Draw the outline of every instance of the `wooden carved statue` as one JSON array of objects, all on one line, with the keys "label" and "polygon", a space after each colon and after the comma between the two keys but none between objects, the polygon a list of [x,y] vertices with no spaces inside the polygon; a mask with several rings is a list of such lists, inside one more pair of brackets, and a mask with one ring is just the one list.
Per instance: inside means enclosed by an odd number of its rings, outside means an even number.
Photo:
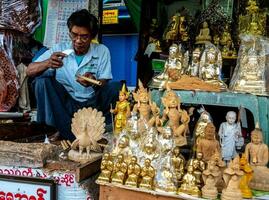
[{"label": "wooden carved statue", "polygon": [[[77,161],[82,162],[86,161],[91,158],[90,154],[90,150],[98,152],[101,152],[101,148],[97,142],[101,139],[103,134],[105,131],[105,119],[103,116],[102,112],[98,112],[96,109],[88,108],[84,108],[79,110],[74,114],[74,115],[71,126],[72,127],[72,131],[76,138],[72,144],[71,146],[71,150],[69,152],[69,156],[68,154],[69,159]],[[78,154],[77,152],[77,148],[79,148]],[[86,153],[83,151],[86,150]]]},{"label": "wooden carved statue", "polygon": [[166,126],[169,126],[172,130],[173,135],[176,147],[177,146],[182,146],[187,144],[186,135],[187,130],[188,128],[188,124],[190,120],[189,116],[185,110],[181,109],[180,104],[180,99],[174,91],[173,91],[169,88],[167,88],[167,90],[165,94],[162,98],[162,102],[165,108],[163,112],[163,114],[161,118],[157,117],[156,122],[157,126],[159,126],[158,129],[159,132],[162,133],[165,131],[164,127],[163,127],[166,121]]}]

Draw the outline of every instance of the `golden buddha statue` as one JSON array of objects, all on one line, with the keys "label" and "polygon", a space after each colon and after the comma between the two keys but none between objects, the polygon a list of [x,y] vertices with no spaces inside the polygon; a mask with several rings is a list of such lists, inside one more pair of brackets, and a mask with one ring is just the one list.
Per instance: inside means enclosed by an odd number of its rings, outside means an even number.
[{"label": "golden buddha statue", "polygon": [[156,119],[156,125],[158,126],[157,129],[160,133],[164,132],[165,127],[162,126],[166,123],[166,126],[169,126],[172,130],[173,135],[175,144],[177,146],[183,146],[187,144],[186,133],[188,128],[188,124],[190,120],[189,116],[185,110],[181,109],[180,104],[180,99],[174,91],[172,91],[168,86],[167,90],[165,94],[162,98],[162,102],[165,108],[163,112],[162,118],[158,117]]},{"label": "golden buddha statue", "polygon": [[129,92],[127,92],[125,84],[124,83],[121,90],[119,93],[119,101],[117,101],[115,109],[111,109],[110,112],[114,114],[115,114],[114,125],[115,123],[114,128],[116,130],[113,130],[116,135],[117,135],[125,128],[128,117],[130,117],[130,104],[128,101]]},{"label": "golden buddha statue", "polygon": [[186,25],[187,24],[186,19],[186,17],[182,15],[182,16],[179,17],[179,28],[180,40],[184,42],[185,42],[189,40],[188,28]]},{"label": "golden buddha statue", "polygon": [[246,198],[251,199],[253,195],[249,187],[249,184],[253,176],[253,171],[248,162],[245,154],[242,154],[242,157],[240,159],[240,168],[244,173],[240,181],[240,188],[243,198]]},{"label": "golden buddha statue", "polygon": [[201,152],[198,152],[196,156],[196,158],[193,158],[188,161],[188,166],[193,166],[194,171],[193,173],[196,178],[196,182],[198,187],[201,188],[203,184],[202,175],[203,172],[206,168],[206,163],[202,160],[203,158],[203,156]]},{"label": "golden buddha statue", "polygon": [[221,80],[220,76],[221,72],[222,64],[222,57],[220,51],[214,45],[210,45],[206,47],[202,55],[200,62],[199,78],[200,78],[206,82],[214,84],[219,86],[224,89],[228,88],[227,87]]},{"label": "golden buddha statue", "polygon": [[111,180],[111,176],[113,169],[113,162],[111,161],[111,157],[109,153],[105,153],[103,156],[101,164],[101,172],[97,180],[99,181],[97,182],[110,182]]},{"label": "golden buddha statue", "polygon": [[114,165],[111,181],[111,183],[120,184],[122,184],[123,186],[126,177],[127,167],[127,165],[125,161],[124,162],[124,158],[123,154],[119,154],[117,157],[116,161]]},{"label": "golden buddha statue", "polygon": [[208,42],[211,42],[211,38],[212,39],[210,35],[210,29],[208,28],[208,24],[205,20],[203,23],[203,27],[200,29],[200,33],[199,34],[196,38],[196,44],[200,44]]},{"label": "golden buddha statue", "polygon": [[181,14],[177,13],[176,14],[172,16],[170,22],[169,22],[165,32],[164,33],[163,38],[164,40],[177,41],[179,38],[179,27],[180,19],[180,15]]},{"label": "golden buddha statue", "polygon": [[226,45],[228,40],[232,40],[230,32],[230,29],[228,24],[226,24],[223,32],[222,33],[220,40],[220,44],[224,46]]},{"label": "golden buddha statue", "polygon": [[197,185],[197,181],[196,178],[193,173],[194,171],[194,169],[192,165],[189,165],[187,169],[187,173],[183,176],[182,183],[178,190],[178,193],[182,192],[183,193],[190,194],[190,195],[199,197],[201,196],[200,192],[201,193]]},{"label": "golden buddha statue", "polygon": [[225,182],[226,186],[226,188],[224,188],[222,192],[221,199],[226,200],[241,200],[242,198],[241,190],[240,190],[239,186],[240,180],[244,173],[240,170],[240,164],[239,160],[240,160],[239,156],[237,155],[229,164],[228,168],[224,170],[223,178]]},{"label": "golden buddha statue", "polygon": [[198,144],[197,147],[197,152],[201,152],[203,156],[203,160],[205,161],[209,161],[211,157],[216,153],[214,152],[220,152],[220,145],[218,141],[217,141],[215,137],[216,137],[216,129],[213,123],[208,123],[206,127],[205,128],[205,138],[201,139]]},{"label": "golden buddha statue", "polygon": [[202,197],[208,199],[216,199],[218,194],[218,193],[216,185],[221,175],[221,172],[216,164],[217,163],[213,160],[209,160],[207,168],[203,172],[203,177],[204,185],[202,188]]},{"label": "golden buddha statue", "polygon": [[141,171],[141,167],[137,163],[137,158],[136,156],[132,156],[130,163],[128,166],[127,175],[128,176],[126,181],[125,184],[125,185],[133,187],[138,187],[138,179]]},{"label": "golden buddha statue", "polygon": [[139,187],[145,189],[149,190],[153,190],[154,187],[153,182],[154,184],[154,179],[156,174],[156,170],[151,166],[151,160],[149,159],[145,159],[144,164],[143,168],[142,166],[141,175],[142,179],[140,184]]},{"label": "golden buddha statue", "polygon": [[174,171],[177,183],[179,185],[180,182],[184,174],[185,159],[184,158],[181,154],[180,152],[180,148],[179,147],[175,147],[172,152],[171,163],[172,161],[172,168]]},{"label": "golden buddha statue", "polygon": [[252,93],[255,94],[265,95],[269,93],[269,88],[265,78],[267,69],[266,54],[267,45],[269,45],[269,39],[263,39],[259,37],[249,36],[243,37],[242,35],[241,40],[242,44],[240,50],[240,56],[237,63],[237,68],[234,73],[229,87],[233,90]]},{"label": "golden buddha statue", "polygon": [[261,10],[258,6],[256,0],[250,0],[248,1],[248,5],[246,8],[246,15],[240,15],[239,18],[239,30],[240,34],[245,33],[255,35],[265,35],[266,31],[265,29],[266,25],[266,13],[262,11]]}]

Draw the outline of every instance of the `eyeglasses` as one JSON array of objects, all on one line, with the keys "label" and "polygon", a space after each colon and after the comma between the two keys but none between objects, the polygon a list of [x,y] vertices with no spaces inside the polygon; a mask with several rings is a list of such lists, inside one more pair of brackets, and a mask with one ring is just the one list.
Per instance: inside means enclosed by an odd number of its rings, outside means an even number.
[{"label": "eyeglasses", "polygon": [[86,42],[89,41],[91,36],[88,34],[82,34],[82,35],[72,32],[70,32],[69,35],[72,40],[77,40],[79,37],[82,42]]}]

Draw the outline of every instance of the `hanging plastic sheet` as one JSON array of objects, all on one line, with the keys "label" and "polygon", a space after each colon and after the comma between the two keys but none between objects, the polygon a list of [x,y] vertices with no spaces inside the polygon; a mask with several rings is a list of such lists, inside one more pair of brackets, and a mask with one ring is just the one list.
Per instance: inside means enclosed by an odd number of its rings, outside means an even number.
[{"label": "hanging plastic sheet", "polygon": [[38,0],[1,0],[0,3],[0,28],[3,29],[10,29],[19,31],[25,33],[33,33],[37,26],[40,24],[41,20],[41,12],[40,5]]}]

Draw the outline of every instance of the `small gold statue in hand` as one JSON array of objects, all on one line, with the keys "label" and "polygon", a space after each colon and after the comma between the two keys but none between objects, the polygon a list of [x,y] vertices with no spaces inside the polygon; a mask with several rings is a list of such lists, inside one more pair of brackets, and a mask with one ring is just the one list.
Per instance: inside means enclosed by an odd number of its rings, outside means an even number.
[{"label": "small gold statue in hand", "polygon": [[153,190],[153,186],[154,180],[156,174],[156,170],[151,166],[151,162],[150,159],[145,159],[144,166],[142,169],[141,174],[142,179],[140,184],[139,187],[142,188],[150,190]]},{"label": "small gold statue in hand", "polygon": [[197,152],[201,152],[203,156],[203,160],[206,161],[207,161],[213,156],[215,152],[220,152],[220,145],[218,141],[217,141],[215,137],[216,133],[216,129],[213,123],[208,123],[205,129],[205,138],[201,139],[198,144],[197,147]]},{"label": "small gold statue in hand", "polygon": [[194,171],[193,166],[191,165],[189,165],[187,169],[187,173],[183,176],[183,182],[178,190],[178,192],[181,192],[189,194],[195,196],[199,197],[201,195],[200,192],[200,191],[197,185],[197,181],[196,178],[193,173]]},{"label": "small gold statue in hand", "polygon": [[185,110],[181,109],[180,104],[180,99],[174,91],[172,91],[167,85],[167,89],[166,93],[162,98],[162,102],[165,107],[161,120],[158,116],[156,119],[156,125],[159,126],[157,129],[162,135],[165,130],[165,126],[164,128],[163,126],[168,119],[167,126],[168,126],[172,129],[173,135],[175,141],[175,145],[178,146],[183,146],[187,144],[186,135],[187,130],[188,128],[188,124],[190,120],[189,116]]},{"label": "small gold statue in hand", "polygon": [[253,176],[253,171],[248,162],[245,154],[242,154],[242,157],[240,159],[240,168],[244,173],[240,181],[240,188],[243,198],[247,198],[251,199],[253,195],[252,194],[250,187],[249,189],[249,184]]},{"label": "small gold statue in hand", "polygon": [[136,156],[132,156],[130,163],[128,166],[127,175],[128,175],[125,185],[133,187],[138,187],[138,179],[141,171],[141,167],[137,164],[137,158]]},{"label": "small gold statue in hand", "polygon": [[205,20],[203,23],[203,27],[200,29],[200,33],[199,34],[196,38],[196,44],[200,44],[208,42],[210,42],[212,38],[210,35],[210,29],[208,28],[208,24]]},{"label": "small gold statue in hand", "polygon": [[113,169],[113,162],[111,161],[111,157],[109,153],[105,153],[103,156],[103,158],[101,164],[101,173],[98,178],[98,182],[110,182],[111,180],[111,176]]},{"label": "small gold statue in hand", "polygon": [[130,104],[128,101],[129,92],[127,92],[125,84],[124,83],[121,90],[119,93],[119,101],[117,101],[115,109],[111,109],[110,112],[117,115],[115,115],[114,124],[114,133],[117,135],[125,128],[128,117],[130,117]]},{"label": "small gold statue in hand", "polygon": [[125,161],[124,162],[124,158],[123,154],[121,154],[117,156],[117,159],[115,164],[114,165],[113,171],[112,178],[111,182],[117,184],[122,184],[123,186],[126,177],[127,167],[127,165]]}]

